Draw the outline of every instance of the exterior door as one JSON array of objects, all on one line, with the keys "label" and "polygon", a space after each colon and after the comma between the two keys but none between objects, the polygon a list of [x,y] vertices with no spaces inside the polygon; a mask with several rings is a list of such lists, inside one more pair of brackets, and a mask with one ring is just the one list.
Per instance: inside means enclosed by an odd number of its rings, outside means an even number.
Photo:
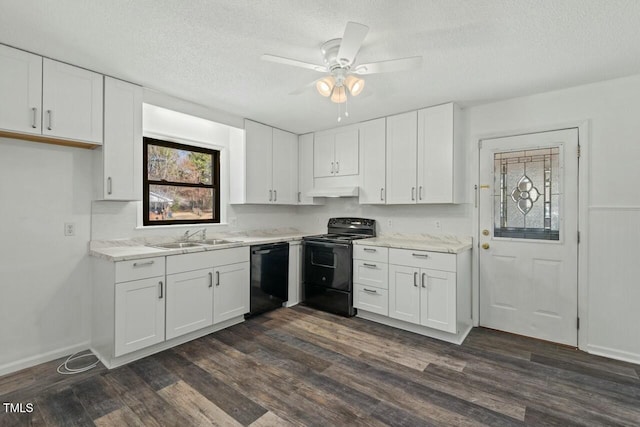
[{"label": "exterior door", "polygon": [[573,346],[577,345],[578,180],[578,129],[561,130],[483,140],[480,147],[479,265],[480,269],[480,325],[509,332]]}]

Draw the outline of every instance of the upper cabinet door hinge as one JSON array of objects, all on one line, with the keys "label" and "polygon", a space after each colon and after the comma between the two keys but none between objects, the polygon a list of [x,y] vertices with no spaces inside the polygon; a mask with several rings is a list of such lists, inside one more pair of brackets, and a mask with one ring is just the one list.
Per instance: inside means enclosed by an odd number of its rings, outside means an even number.
[{"label": "upper cabinet door hinge", "polygon": [[578,143],[577,150],[577,157],[580,158],[581,152],[581,147]]}]

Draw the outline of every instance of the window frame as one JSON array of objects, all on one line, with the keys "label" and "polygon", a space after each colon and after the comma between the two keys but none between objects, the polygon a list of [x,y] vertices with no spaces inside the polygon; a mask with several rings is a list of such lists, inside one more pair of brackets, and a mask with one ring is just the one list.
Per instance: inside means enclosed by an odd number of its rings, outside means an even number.
[{"label": "window frame", "polygon": [[[142,189],[143,197],[142,201],[143,209],[142,221],[144,226],[182,225],[197,224],[221,224],[220,199],[220,180],[221,156],[220,150],[212,148],[207,148],[170,141],[147,136],[143,136],[143,151],[142,155],[143,171],[143,184]],[[175,186],[193,188],[211,188],[214,194],[213,201],[213,218],[207,219],[175,220],[177,219],[151,221],[149,218],[149,194],[151,185],[158,185]],[[173,149],[197,152],[212,155],[212,184],[199,184],[169,181],[163,180],[159,181],[153,180],[149,180],[148,161],[148,148],[149,144]]]}]

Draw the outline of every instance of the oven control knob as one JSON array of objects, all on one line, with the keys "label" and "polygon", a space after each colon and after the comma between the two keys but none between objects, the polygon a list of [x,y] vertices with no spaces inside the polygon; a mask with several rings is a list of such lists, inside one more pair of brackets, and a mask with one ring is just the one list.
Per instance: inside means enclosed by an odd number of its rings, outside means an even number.
[{"label": "oven control knob", "polygon": [[323,276],[322,279],[323,282],[326,281],[326,277]]}]

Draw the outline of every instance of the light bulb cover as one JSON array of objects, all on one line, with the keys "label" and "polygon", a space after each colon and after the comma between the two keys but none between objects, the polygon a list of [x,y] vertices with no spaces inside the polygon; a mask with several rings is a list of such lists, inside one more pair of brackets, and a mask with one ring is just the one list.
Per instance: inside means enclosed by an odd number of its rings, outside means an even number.
[{"label": "light bulb cover", "polygon": [[342,103],[346,102],[347,99],[346,90],[344,86],[335,86],[333,89],[330,100],[335,103]]},{"label": "light bulb cover", "polygon": [[316,88],[319,94],[325,97],[327,97],[331,95],[335,84],[335,80],[333,76],[329,76],[319,79],[316,83]]},{"label": "light bulb cover", "polygon": [[346,77],[344,82],[345,86],[349,89],[349,91],[352,96],[356,96],[361,93],[363,89],[365,84],[364,80],[354,76],[355,75],[350,75]]}]

